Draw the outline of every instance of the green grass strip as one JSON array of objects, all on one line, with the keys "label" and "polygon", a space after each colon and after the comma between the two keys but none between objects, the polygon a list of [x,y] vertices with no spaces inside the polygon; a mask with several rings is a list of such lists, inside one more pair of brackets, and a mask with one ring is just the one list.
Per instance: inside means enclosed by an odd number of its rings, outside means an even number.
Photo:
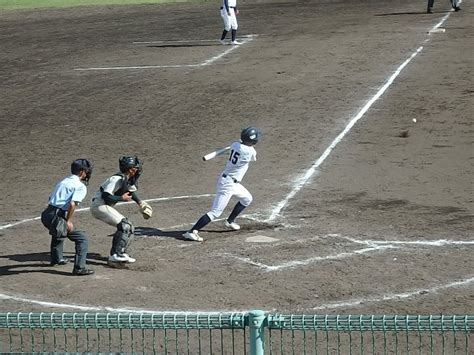
[{"label": "green grass strip", "polygon": [[52,8],[67,7],[82,6],[105,5],[121,5],[144,4],[170,3],[175,2],[188,2],[185,0],[0,0],[0,10],[34,9],[35,8]]}]

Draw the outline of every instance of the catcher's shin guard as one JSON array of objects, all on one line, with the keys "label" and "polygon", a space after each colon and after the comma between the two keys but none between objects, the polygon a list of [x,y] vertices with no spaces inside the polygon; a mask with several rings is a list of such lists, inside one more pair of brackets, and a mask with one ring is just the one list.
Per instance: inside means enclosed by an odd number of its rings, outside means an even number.
[{"label": "catcher's shin guard", "polygon": [[117,231],[114,233],[113,238],[111,251],[111,255],[115,254],[122,255],[128,248],[131,244],[133,239],[134,227],[130,221],[125,217],[117,226]]}]

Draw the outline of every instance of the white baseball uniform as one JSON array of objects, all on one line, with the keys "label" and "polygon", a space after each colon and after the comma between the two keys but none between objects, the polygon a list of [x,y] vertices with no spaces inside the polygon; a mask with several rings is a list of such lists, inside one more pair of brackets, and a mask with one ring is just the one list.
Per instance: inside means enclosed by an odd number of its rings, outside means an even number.
[{"label": "white baseball uniform", "polygon": [[256,151],[254,147],[243,144],[239,141],[238,141],[231,144],[230,149],[229,158],[223,171],[217,180],[216,189],[216,195],[213,202],[211,210],[207,214],[211,220],[218,218],[226,207],[232,196],[236,196],[242,205],[246,207],[252,202],[253,198],[251,194],[241,183],[241,182],[249,167],[249,163],[252,161],[256,161]]},{"label": "white baseball uniform", "polygon": [[220,13],[224,23],[224,28],[226,31],[230,31],[231,29],[236,30],[237,30],[238,26],[238,24],[235,11],[236,7],[236,0],[223,0],[222,5],[220,9]]},{"label": "white baseball uniform", "polygon": [[112,176],[102,183],[98,191],[93,195],[90,209],[93,216],[98,219],[112,226],[116,227],[125,217],[112,206],[105,203],[101,193],[106,192],[115,196],[120,196],[127,192],[132,192],[137,191],[136,185],[128,185],[128,181],[119,173]]}]

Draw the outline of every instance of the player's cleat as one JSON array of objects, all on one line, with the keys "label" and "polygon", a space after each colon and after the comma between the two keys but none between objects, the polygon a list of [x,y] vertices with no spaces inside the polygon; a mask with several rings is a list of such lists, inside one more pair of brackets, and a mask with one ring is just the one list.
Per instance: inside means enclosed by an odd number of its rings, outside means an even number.
[{"label": "player's cleat", "polygon": [[124,263],[125,262],[130,262],[129,259],[128,254],[126,257],[125,255],[127,254],[120,255],[116,254],[112,254],[114,255],[109,256],[108,261],[117,263],[120,262]]},{"label": "player's cleat", "polygon": [[233,45],[239,45],[243,43],[236,40],[235,40],[230,43]]},{"label": "player's cleat", "polygon": [[220,44],[225,45],[226,45],[226,44],[225,40],[220,39],[219,42]]},{"label": "player's cleat", "polygon": [[234,222],[228,222],[226,218],[224,221],[224,225],[229,229],[236,230],[240,230],[241,226]]},{"label": "player's cleat", "polygon": [[89,269],[85,268],[81,269],[74,269],[72,273],[75,276],[86,276],[94,274],[94,270]]},{"label": "player's cleat", "polygon": [[123,252],[123,256],[127,258],[128,260],[125,262],[132,263],[136,262],[136,259],[129,256],[128,254],[124,253]]},{"label": "player's cleat", "polygon": [[427,12],[428,14],[432,14],[433,13],[433,9],[430,7],[428,7]]},{"label": "player's cleat", "polygon": [[461,10],[462,9],[458,6],[456,6],[455,8],[454,6],[454,11],[456,11],[456,12]]},{"label": "player's cleat", "polygon": [[183,237],[188,240],[200,242],[204,241],[202,240],[204,239],[200,236],[199,235],[197,230],[192,230],[194,231],[189,231],[183,234]]}]

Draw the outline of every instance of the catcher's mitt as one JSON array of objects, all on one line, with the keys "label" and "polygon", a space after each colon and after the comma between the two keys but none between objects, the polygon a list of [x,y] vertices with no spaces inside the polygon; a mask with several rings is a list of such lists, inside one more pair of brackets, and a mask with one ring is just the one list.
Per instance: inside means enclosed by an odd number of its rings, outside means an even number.
[{"label": "catcher's mitt", "polygon": [[149,219],[152,215],[153,211],[151,206],[146,202],[145,201],[141,201],[139,205],[140,209],[140,211],[145,219]]}]

